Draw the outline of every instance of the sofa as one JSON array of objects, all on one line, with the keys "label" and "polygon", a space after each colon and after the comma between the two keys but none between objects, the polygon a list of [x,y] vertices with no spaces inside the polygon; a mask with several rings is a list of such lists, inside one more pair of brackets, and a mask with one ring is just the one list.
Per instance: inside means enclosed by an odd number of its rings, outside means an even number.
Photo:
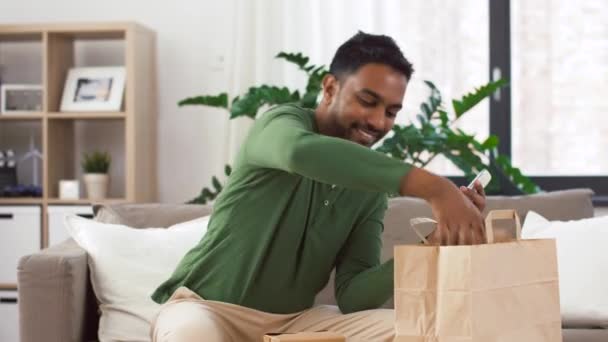
[{"label": "sofa", "polygon": [[[86,341],[97,340],[98,309],[89,279],[86,253],[71,239],[34,254],[25,256],[19,261],[18,272],[20,336],[23,342],[43,341],[48,342]],[[591,199],[592,191],[587,189],[574,189],[524,196],[512,197],[490,196],[487,200],[487,210],[503,208],[516,209],[523,220],[530,209],[552,220],[572,220],[593,217],[594,210]],[[212,210],[211,206],[160,204],[124,204],[120,205],[94,205],[95,219],[102,222],[121,224],[136,228],[153,227],[164,227],[209,214]],[[410,218],[431,215],[431,210],[425,202],[414,198],[401,197],[390,199],[385,220],[383,260],[392,257],[393,246],[399,244],[418,243],[416,236],[408,227]],[[608,342],[608,329],[588,329],[563,327],[564,342]],[[326,287],[317,297],[316,304],[333,304],[333,276]],[[511,229],[512,222],[503,222],[499,229]],[[391,300],[384,307],[392,307]]]}]

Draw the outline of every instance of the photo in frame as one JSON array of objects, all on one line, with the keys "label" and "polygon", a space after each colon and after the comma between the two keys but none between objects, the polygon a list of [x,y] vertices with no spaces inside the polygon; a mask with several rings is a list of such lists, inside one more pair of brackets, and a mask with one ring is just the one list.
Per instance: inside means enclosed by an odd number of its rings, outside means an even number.
[{"label": "photo in frame", "polygon": [[126,78],[126,71],[124,67],[80,67],[70,69],[67,76],[62,97],[60,111],[121,111]]},{"label": "photo in frame", "polygon": [[0,87],[0,113],[5,114],[21,113],[34,112],[38,112],[42,110],[42,86],[38,85],[22,84],[2,84]]}]

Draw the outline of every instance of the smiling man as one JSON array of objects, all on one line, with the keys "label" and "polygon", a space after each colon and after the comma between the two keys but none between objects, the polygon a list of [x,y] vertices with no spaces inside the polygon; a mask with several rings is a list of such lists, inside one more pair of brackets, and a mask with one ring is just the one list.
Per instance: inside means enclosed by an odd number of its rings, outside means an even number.
[{"label": "smiling man", "polygon": [[[483,222],[480,212],[486,201],[479,185],[476,191],[460,190],[448,180],[371,150],[371,146],[389,132],[402,105],[407,85],[414,69],[391,38],[359,32],[339,48],[323,81],[323,99],[315,111],[288,104],[273,108],[257,120],[242,147],[227,185],[215,203],[207,234],[182,260],[173,274],[152,296],[156,302],[164,304],[153,327],[152,338],[156,341],[260,341],[264,332],[334,331],[346,335],[349,341],[391,341],[393,337],[394,311],[378,308],[392,297],[393,289],[393,260],[381,264],[380,257],[384,214],[387,208],[387,192],[423,198],[429,202],[439,223],[433,238],[438,242],[450,244],[481,243]],[[338,306],[313,306],[315,296],[326,284],[334,267],[336,271],[335,292]]]}]

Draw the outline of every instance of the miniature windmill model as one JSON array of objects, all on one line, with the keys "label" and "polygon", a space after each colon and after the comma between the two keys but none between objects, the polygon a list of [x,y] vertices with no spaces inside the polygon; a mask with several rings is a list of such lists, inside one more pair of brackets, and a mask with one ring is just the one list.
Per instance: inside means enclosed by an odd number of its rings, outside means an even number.
[{"label": "miniature windmill model", "polygon": [[43,157],[40,151],[36,147],[34,141],[34,136],[33,132],[30,134],[29,149],[19,161],[20,164],[28,160],[32,159],[32,184],[38,186],[39,184],[39,162],[42,162]]}]

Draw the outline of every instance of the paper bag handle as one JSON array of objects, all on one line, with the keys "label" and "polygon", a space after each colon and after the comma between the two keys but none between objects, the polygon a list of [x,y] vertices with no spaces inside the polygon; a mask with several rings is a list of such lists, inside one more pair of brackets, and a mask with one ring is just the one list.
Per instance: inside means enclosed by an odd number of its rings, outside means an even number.
[{"label": "paper bag handle", "polygon": [[422,217],[417,217],[419,218],[414,218],[410,219],[410,226],[412,229],[416,234],[423,242],[426,245],[430,244],[428,240],[426,238],[416,227],[418,225],[426,223],[432,223],[436,224],[438,223],[434,219]]},{"label": "paper bag handle", "polygon": [[[488,213],[485,220],[486,243],[494,243],[494,232],[493,221],[503,219],[514,219],[516,228],[516,236],[517,240],[521,240],[521,225],[519,216],[515,210],[508,209],[510,210],[493,210]],[[410,225],[412,229],[425,245],[430,244],[424,235],[417,229],[417,225],[428,223],[438,223],[434,219],[422,217],[410,219]]]},{"label": "paper bag handle", "polygon": [[516,233],[516,239],[521,241],[521,225],[519,216],[515,210],[510,209],[506,210],[493,210],[488,213],[485,220],[485,227],[487,243],[494,243],[494,232],[493,221],[503,219],[514,219],[515,223]]}]

